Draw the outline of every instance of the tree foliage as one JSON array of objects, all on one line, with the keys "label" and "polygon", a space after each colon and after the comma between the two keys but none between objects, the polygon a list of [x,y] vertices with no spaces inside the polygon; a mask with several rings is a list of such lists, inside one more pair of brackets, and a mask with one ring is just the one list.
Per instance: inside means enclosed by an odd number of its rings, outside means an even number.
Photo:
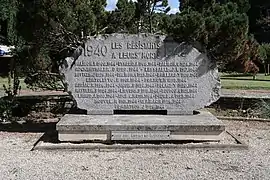
[{"label": "tree foliage", "polygon": [[[64,58],[73,52],[73,50],[83,43],[83,39],[87,36],[98,34],[104,27],[106,20],[106,15],[105,10],[106,0],[78,0],[74,1],[64,0],[59,1],[51,0],[1,0],[1,9],[0,18],[2,21],[7,21],[8,27],[7,29],[9,44],[15,45],[16,49],[16,63],[22,65],[24,73],[27,75],[26,82],[31,85],[40,85],[46,88],[44,85],[46,81],[51,80],[51,76],[55,76],[56,82],[62,78],[57,74],[59,65]],[[48,74],[48,77],[41,79],[36,77],[43,77]],[[46,84],[51,84],[50,81]]]},{"label": "tree foliage", "polygon": [[[17,19],[18,7],[19,3],[17,1],[13,0],[0,0],[0,10],[1,8],[0,15],[0,21],[4,22],[4,23],[1,23],[0,25],[0,30],[8,32],[6,34],[5,40],[1,40],[8,44],[8,45],[16,43],[17,39],[17,31],[16,27]],[[6,30],[4,30],[2,29],[4,24],[5,23],[6,26]],[[1,24],[2,24],[2,28],[1,25]]]},{"label": "tree foliage", "polygon": [[266,62],[270,64],[270,44],[268,43],[262,43],[264,44],[260,45],[259,52],[260,50],[260,58],[264,60]]},{"label": "tree foliage", "polygon": [[259,49],[259,53],[260,59],[261,59],[264,66],[264,69],[265,75],[269,75],[270,74],[269,70],[270,62],[270,44],[268,43],[262,43],[264,44],[260,45]]},{"label": "tree foliage", "polygon": [[116,10],[112,11],[113,12],[108,12],[108,17],[107,21],[108,23],[108,27],[106,30],[107,33],[120,32],[126,32],[133,33],[137,33],[137,26],[135,16],[136,6],[134,2],[133,1],[123,0],[118,0],[117,5],[115,6],[117,6]]},{"label": "tree foliage", "polygon": [[261,43],[269,43],[270,41],[270,5],[269,0],[250,0],[249,2],[251,6],[251,7],[248,13],[249,18],[250,32],[254,34],[255,38]]},{"label": "tree foliage", "polygon": [[217,61],[226,63],[224,62],[232,61],[236,59],[243,53],[244,49],[244,43],[248,37],[248,19],[247,14],[243,12],[243,8],[239,8],[237,4],[232,2],[221,3],[211,0],[198,1],[194,1],[190,0],[185,2],[180,14],[176,15],[172,22],[171,26],[168,27],[168,33],[183,41],[186,41],[194,43],[198,42],[202,45],[202,50],[207,52],[211,57]]},{"label": "tree foliage", "polygon": [[16,63],[22,66],[23,72],[27,75],[26,82],[31,86],[37,86],[52,89],[61,88],[60,84],[54,84],[51,82],[61,82],[61,78],[58,73],[58,67],[64,58],[71,54],[78,46],[82,45],[85,39],[89,36],[104,33],[124,32],[133,34],[143,32],[168,34],[179,40],[201,45],[201,50],[207,52],[209,56],[221,64],[234,61],[250,61],[254,62],[258,59],[259,47],[255,39],[251,40],[252,39],[249,33],[249,23],[247,13],[250,7],[248,0],[181,0],[180,12],[175,15],[170,15],[166,14],[170,9],[167,0],[139,0],[135,1],[127,0],[118,0],[117,7],[113,12],[105,12],[106,0],[76,0],[72,1],[68,0],[0,0],[0,25],[6,24],[7,32],[6,39],[8,43],[16,46]]},{"label": "tree foliage", "polygon": [[162,17],[167,16],[165,15],[170,9],[167,0],[139,0],[135,2],[128,0],[118,0],[117,5],[117,9],[109,13],[108,20],[108,28],[106,32],[110,33],[115,32],[141,33],[145,32],[149,33],[153,33],[161,31],[160,26],[159,26],[162,21]]},{"label": "tree foliage", "polygon": [[136,3],[136,16],[139,22],[138,27],[140,28],[138,32],[142,32],[146,31],[152,33],[153,33],[153,17],[156,12],[159,13],[167,13],[170,9],[170,7],[168,5],[168,1],[166,0],[138,0]]},{"label": "tree foliage", "polygon": [[21,65],[23,73],[26,74],[26,83],[31,86],[38,86],[42,88],[47,88],[52,89],[59,86],[52,86],[52,79],[59,82],[61,78],[57,73],[59,66],[64,58],[73,53],[74,49],[83,44],[84,39],[90,36],[102,33],[127,32],[129,33],[150,32],[156,32],[160,31],[159,26],[161,21],[162,15],[168,12],[169,8],[167,0],[140,0],[136,2],[125,0],[119,0],[117,4],[117,9],[112,12],[105,12],[106,0],[77,0],[73,1],[65,0],[58,1],[52,0],[1,0],[1,9],[0,18],[1,22],[7,21],[8,26],[7,30],[8,34],[9,44],[16,45],[16,64]]},{"label": "tree foliage", "polygon": [[189,7],[190,8],[194,9],[201,12],[202,11],[207,8],[213,4],[218,3],[222,5],[229,3],[233,3],[237,8],[240,13],[247,13],[250,8],[250,5],[248,0],[181,0],[180,2],[181,4],[180,9],[183,10]]}]

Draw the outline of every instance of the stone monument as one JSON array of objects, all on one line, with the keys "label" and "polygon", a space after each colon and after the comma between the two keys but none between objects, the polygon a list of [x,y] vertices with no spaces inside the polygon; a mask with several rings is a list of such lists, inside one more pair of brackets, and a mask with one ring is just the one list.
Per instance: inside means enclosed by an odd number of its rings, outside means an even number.
[{"label": "stone monument", "polygon": [[[58,122],[57,127],[60,141],[71,141],[94,140],[106,141],[119,140],[201,140],[217,140],[218,136],[224,129],[224,125],[210,113],[205,111],[194,112],[218,100],[220,91],[220,83],[216,64],[192,46],[184,42],[180,43],[175,41],[170,37],[146,34],[133,35],[123,34],[114,34],[110,35],[102,35],[88,39],[84,46],[78,48],[72,57],[68,57],[61,68],[61,72],[65,75],[68,90],[75,100],[78,108],[87,110],[87,115],[75,115],[67,114]],[[137,115],[142,112],[150,115]]]}]

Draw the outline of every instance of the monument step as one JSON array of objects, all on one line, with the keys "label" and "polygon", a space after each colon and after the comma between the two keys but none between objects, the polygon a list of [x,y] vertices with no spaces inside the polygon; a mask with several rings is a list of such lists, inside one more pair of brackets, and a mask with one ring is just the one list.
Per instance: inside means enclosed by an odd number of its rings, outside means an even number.
[{"label": "monument step", "polygon": [[199,141],[204,140],[215,141],[219,140],[219,136],[225,129],[225,125],[208,111],[200,111],[200,113],[196,115],[184,115],[180,116],[162,115],[83,115],[67,114],[57,123],[56,128],[58,132],[59,141],[82,141],[86,140],[111,141],[162,141],[185,140],[190,140]]}]

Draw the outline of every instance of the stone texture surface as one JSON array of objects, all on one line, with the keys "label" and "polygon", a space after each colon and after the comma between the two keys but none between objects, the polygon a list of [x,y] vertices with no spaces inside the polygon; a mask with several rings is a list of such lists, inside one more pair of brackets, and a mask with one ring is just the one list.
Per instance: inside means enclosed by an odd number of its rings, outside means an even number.
[{"label": "stone texture surface", "polygon": [[[59,139],[62,143],[58,144],[60,145],[64,142],[78,142],[89,141],[102,142],[119,141],[138,141],[142,142],[142,141],[146,142],[151,141],[220,141],[222,140],[222,136],[218,134],[212,135],[205,134],[203,135],[195,135],[191,133],[191,134],[186,133],[185,135],[174,134],[170,134],[170,135],[166,137],[164,136],[158,136],[154,134],[154,135],[150,136],[140,133],[138,131],[136,132],[137,136],[133,133],[133,134],[126,135],[129,133],[119,133],[117,134],[121,134],[122,137],[116,136],[118,137],[109,136],[106,134],[93,134],[89,133],[87,134],[78,132],[76,133],[65,133],[67,134],[61,133],[59,135]],[[91,142],[90,144],[92,145],[95,143]],[[83,142],[82,145],[86,145]]]},{"label": "stone texture surface", "polygon": [[142,140],[146,141],[149,140],[170,140],[170,131],[112,131],[111,134],[111,140]]},{"label": "stone texture surface", "polygon": [[112,114],[113,110],[167,110],[169,114],[175,115],[182,114],[191,114],[192,110],[197,110],[218,100],[220,93],[220,83],[217,70],[216,65],[203,54],[191,46],[185,43],[178,43],[167,37],[161,36],[143,34],[137,35],[113,34],[111,35],[104,35],[90,38],[83,47],[78,48],[73,57],[66,58],[66,62],[61,68],[61,72],[65,75],[68,91],[72,94],[76,101],[79,108],[88,110],[88,114]]},{"label": "stone texture surface", "polygon": [[[171,137],[165,140],[175,140],[181,138],[187,139],[189,137],[194,139],[191,140],[198,140],[206,137],[207,136],[213,139],[223,132],[225,128],[224,124],[210,113],[206,111],[202,111],[198,114],[193,116],[187,115],[177,116],[155,115],[87,115],[77,115],[67,114],[57,123],[56,128],[59,133],[60,140],[65,141],[69,141],[73,140],[76,141],[76,134],[83,138],[82,134],[98,134],[99,132],[105,134],[112,134],[112,132],[116,133],[122,131],[125,133],[131,132],[139,134],[147,133],[164,132],[170,132]],[[161,135],[160,139],[156,135],[152,135],[154,138],[148,137],[146,139],[151,140],[164,140],[164,137]],[[84,140],[94,140],[87,138],[90,136],[86,135]],[[65,136],[68,134],[73,134],[70,136]],[[72,135],[74,135],[75,139],[72,139]],[[107,140],[111,140],[109,136]],[[145,138],[140,139],[145,140]]]},{"label": "stone texture surface", "polygon": [[70,132],[68,133],[59,133],[58,135],[58,139],[63,142],[63,141],[80,142],[86,140],[93,140],[91,141],[97,140],[102,141],[106,141],[110,138],[109,137],[108,133],[102,133],[104,134],[100,133],[99,134],[95,133],[77,133],[79,132],[75,133],[70,133]]},{"label": "stone texture surface", "polygon": [[86,115],[66,114],[57,124],[56,129],[59,131],[108,131],[119,130],[117,131],[126,130],[131,131],[135,130],[144,131],[153,131],[164,130],[184,132],[188,131],[199,132],[203,132],[209,129],[216,131],[224,131],[224,124],[214,116],[210,113],[205,111],[201,111],[201,113],[197,115],[168,116],[164,115],[107,115]]}]

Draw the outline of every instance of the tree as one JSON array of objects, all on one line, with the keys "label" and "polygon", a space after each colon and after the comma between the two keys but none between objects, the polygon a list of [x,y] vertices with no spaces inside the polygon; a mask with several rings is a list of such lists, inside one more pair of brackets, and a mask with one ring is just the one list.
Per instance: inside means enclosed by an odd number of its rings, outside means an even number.
[{"label": "tree", "polygon": [[187,8],[188,7],[189,7],[201,12],[203,9],[207,8],[213,4],[214,3],[225,4],[231,2],[229,3],[234,3],[237,7],[239,12],[246,13],[247,13],[250,8],[250,5],[248,0],[179,0],[181,5],[180,8],[182,10]]},{"label": "tree", "polygon": [[264,44],[260,45],[259,50],[259,54],[261,59],[264,66],[265,75],[269,75],[270,73],[270,44],[268,43],[262,43]]},{"label": "tree", "polygon": [[153,17],[155,13],[166,13],[170,11],[170,7],[168,5],[168,0],[138,0],[136,3],[136,17],[138,20],[139,33],[140,32],[144,32],[144,31],[148,32],[153,33]]},{"label": "tree", "polygon": [[[16,22],[17,24],[16,18],[17,20],[18,4],[17,0],[0,0],[0,10],[1,8],[0,15],[0,29],[1,31],[5,31],[5,33],[4,33],[6,37],[2,37],[2,39],[5,39],[5,43],[9,45],[13,45],[16,43],[18,36],[17,38]],[[4,29],[3,28],[6,28],[6,30]],[[2,24],[2,27],[1,26]]]},{"label": "tree", "polygon": [[269,43],[270,41],[270,2],[267,0],[250,0],[250,3],[251,7],[248,13],[250,25],[250,32],[254,34],[255,38],[261,43]]},{"label": "tree", "polygon": [[165,14],[170,10],[167,0],[139,0],[135,2],[128,0],[118,0],[116,5],[117,9],[108,14],[108,19],[107,21],[108,27],[106,31],[107,33],[118,32],[138,33],[143,32],[150,33],[159,32],[163,32],[160,25],[162,24],[164,19],[168,19]]},{"label": "tree", "polygon": [[[205,3],[202,7],[201,1],[197,1],[195,2],[199,2],[193,6],[190,6],[187,1],[180,14],[176,15],[168,29],[168,33],[182,41],[187,41],[193,43],[200,42],[203,48],[202,49],[215,60],[222,63],[228,62],[237,59],[243,52],[244,48],[243,44],[248,37],[248,18],[246,14],[239,10],[237,4],[230,2],[222,4],[216,2],[212,0],[204,0]],[[194,2],[194,1],[189,1],[189,3]]]},{"label": "tree", "polygon": [[116,10],[113,11],[108,13],[108,17],[107,21],[108,23],[108,27],[106,31],[108,33],[118,32],[122,32],[137,33],[137,25],[135,15],[136,6],[134,2],[133,1],[125,0],[118,0],[116,7],[117,7]]},{"label": "tree", "polygon": [[256,75],[259,71],[259,67],[256,65],[261,63],[259,44],[253,36],[250,36],[244,43],[244,48],[241,54],[236,60],[236,61],[240,61],[243,64],[244,68],[244,73],[252,73],[253,75],[253,80],[255,80],[256,76]]},{"label": "tree", "polygon": [[58,82],[61,78],[58,74],[58,67],[62,60],[69,55],[79,46],[83,44],[84,38],[90,35],[98,34],[104,29],[106,16],[105,10],[106,0],[79,0],[73,1],[65,0],[61,1],[47,0],[20,0],[1,0],[1,5],[3,10],[0,14],[0,20],[8,20],[8,36],[10,44],[16,45],[16,57],[18,57],[16,63],[21,65],[25,74],[27,75],[26,82],[31,86],[40,86],[44,88],[54,89],[63,86],[55,85],[54,81]]}]

